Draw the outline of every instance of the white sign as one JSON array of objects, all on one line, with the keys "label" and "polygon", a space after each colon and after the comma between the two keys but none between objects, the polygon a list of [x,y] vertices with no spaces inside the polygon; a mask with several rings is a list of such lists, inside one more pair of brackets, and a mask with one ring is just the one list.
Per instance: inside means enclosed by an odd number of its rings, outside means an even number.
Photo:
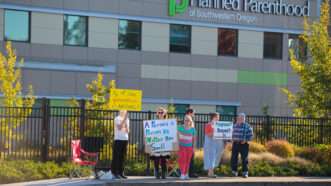
[{"label": "white sign", "polygon": [[146,146],[148,147],[148,151],[153,152],[163,152],[174,151],[176,147],[177,141],[177,123],[176,119],[172,119],[168,120],[153,120],[145,121],[143,122],[144,126],[144,133]]},{"label": "white sign", "polygon": [[224,121],[219,121],[215,123],[214,128],[214,138],[216,139],[231,140],[232,138],[233,127],[233,123],[232,122]]}]

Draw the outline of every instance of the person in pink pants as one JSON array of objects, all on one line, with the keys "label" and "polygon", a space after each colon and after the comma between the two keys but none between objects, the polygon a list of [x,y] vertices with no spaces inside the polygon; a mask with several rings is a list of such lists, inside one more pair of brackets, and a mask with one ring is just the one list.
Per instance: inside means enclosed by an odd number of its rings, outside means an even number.
[{"label": "person in pink pants", "polygon": [[180,179],[184,180],[185,179],[189,179],[188,174],[190,163],[192,156],[193,156],[195,139],[195,134],[196,132],[194,127],[193,126],[193,121],[191,116],[186,116],[184,120],[184,125],[179,126],[178,129],[179,150],[178,155],[178,161],[181,173],[181,175]]}]

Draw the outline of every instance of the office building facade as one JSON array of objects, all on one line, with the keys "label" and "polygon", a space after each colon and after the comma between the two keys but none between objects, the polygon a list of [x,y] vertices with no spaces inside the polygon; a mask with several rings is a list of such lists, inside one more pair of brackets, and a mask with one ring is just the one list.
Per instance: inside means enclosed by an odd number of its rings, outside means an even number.
[{"label": "office building facade", "polygon": [[23,85],[33,84],[36,96],[51,98],[54,105],[63,104],[65,99],[90,97],[85,85],[96,77],[97,72],[102,72],[107,80],[115,79],[119,88],[136,89],[143,89],[143,110],[153,110],[158,106],[173,103],[179,112],[190,106],[202,113],[217,111],[223,114],[234,114],[238,112],[245,112],[249,114],[262,114],[262,108],[267,107],[270,115],[291,115],[291,110],[288,105],[286,95],[280,90],[285,87],[294,92],[299,90],[299,78],[292,72],[289,62],[289,49],[293,48],[298,58],[307,55],[297,37],[303,30],[304,17],[314,20],[319,18],[321,0],[23,0],[0,0],[0,38],[2,45],[1,50],[4,51],[4,42],[8,40],[12,41],[19,57],[24,58],[23,75]]}]

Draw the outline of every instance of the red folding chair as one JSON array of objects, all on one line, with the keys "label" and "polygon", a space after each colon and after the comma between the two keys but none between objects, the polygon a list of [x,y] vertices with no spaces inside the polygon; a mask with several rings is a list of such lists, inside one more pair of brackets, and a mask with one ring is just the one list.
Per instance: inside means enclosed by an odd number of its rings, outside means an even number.
[{"label": "red folding chair", "polygon": [[[73,140],[71,141],[72,157],[72,162],[77,165],[84,166],[89,166],[93,168],[94,166],[94,172],[96,176],[96,178],[98,178],[96,172],[96,165],[98,161],[98,153],[93,153],[87,152],[81,148],[81,141],[79,140]],[[81,176],[78,169],[74,168],[74,169],[70,171],[70,178],[72,178],[75,174],[77,177],[81,177]],[[94,159],[94,161],[86,160],[83,159],[83,157],[89,157]]]}]

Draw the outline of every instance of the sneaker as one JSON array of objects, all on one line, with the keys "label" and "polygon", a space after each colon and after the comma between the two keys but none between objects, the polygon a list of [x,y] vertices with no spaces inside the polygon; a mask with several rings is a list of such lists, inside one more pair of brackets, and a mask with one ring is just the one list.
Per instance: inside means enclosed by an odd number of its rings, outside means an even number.
[{"label": "sneaker", "polygon": [[186,180],[189,180],[190,178],[188,174],[186,174],[185,177]]},{"label": "sneaker", "polygon": [[243,172],[243,178],[248,178],[248,172]]},{"label": "sneaker", "polygon": [[106,173],[99,178],[102,180],[112,180],[113,179],[113,175],[112,175],[111,171],[110,171]]},{"label": "sneaker", "polygon": [[186,176],[185,175],[181,175],[180,178],[180,180],[186,180]]},{"label": "sneaker", "polygon": [[236,171],[232,171],[232,176],[237,177],[238,176],[238,172]]},{"label": "sneaker", "polygon": [[98,171],[95,176],[97,178],[101,178],[103,175],[107,174],[103,171]]}]

